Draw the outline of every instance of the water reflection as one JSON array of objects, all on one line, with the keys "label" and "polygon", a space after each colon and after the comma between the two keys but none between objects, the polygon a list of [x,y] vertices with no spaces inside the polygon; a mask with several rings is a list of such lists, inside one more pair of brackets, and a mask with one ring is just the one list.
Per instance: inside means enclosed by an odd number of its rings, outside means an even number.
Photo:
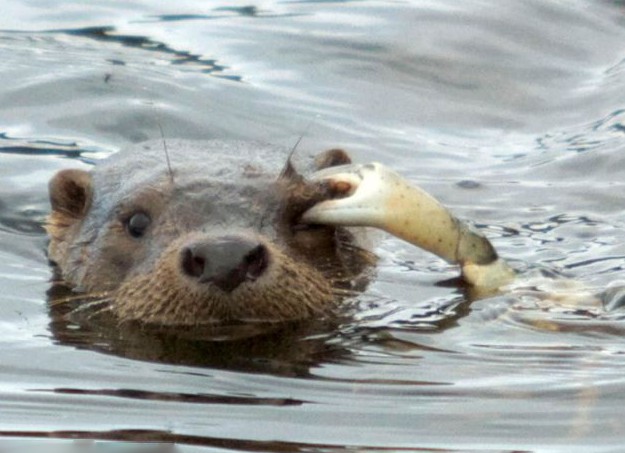
[{"label": "water reflection", "polygon": [[[623,309],[608,312],[599,304],[555,304],[543,282],[565,285],[564,273],[586,289],[602,291],[610,309],[622,299],[623,248],[624,96],[623,2],[459,2],[272,1],[257,5],[179,1],[174,4],[137,0],[130,3],[39,2],[7,1],[0,25],[1,72],[0,139],[0,322],[4,336],[0,360],[1,436],[68,439],[161,440],[238,451],[376,450],[453,451],[620,450],[623,438]],[[432,192],[464,218],[476,221],[506,257],[528,275],[535,271],[548,278],[510,293],[479,298],[454,279],[458,270],[390,238],[381,242],[378,277],[338,324],[291,325],[230,341],[210,341],[116,324],[103,319],[67,317],[71,304],[57,304],[67,293],[44,295],[48,273],[40,224],[47,207],[45,185],[53,171],[107,155],[130,142],[160,137],[159,121],[167,138],[240,138],[294,142],[313,117],[318,119],[301,144],[311,150],[340,145],[354,150],[360,161],[381,160]]]},{"label": "water reflection", "polygon": [[[137,48],[151,52],[155,52],[167,55],[171,57],[171,64],[178,65],[189,65],[198,70],[204,73],[226,78],[235,81],[241,81],[241,77],[233,74],[221,74],[228,68],[219,64],[213,59],[207,59],[199,55],[186,51],[177,50],[170,47],[164,43],[155,41],[143,36],[127,35],[119,34],[113,27],[107,26],[102,27],[94,27],[81,29],[61,30],[50,32],[54,34],[59,33],[102,41],[109,43],[114,43],[133,48]],[[126,64],[121,60],[112,60],[112,64],[121,65]]]},{"label": "water reflection", "polygon": [[133,359],[174,364],[222,368],[245,372],[261,372],[282,376],[305,377],[310,375],[309,370],[319,364],[345,360],[351,355],[337,340],[338,320],[319,322],[225,325],[172,328],[140,325],[136,323],[121,323],[104,311],[98,311],[98,306],[88,307],[89,301],[60,283],[52,286],[49,292],[50,328],[55,340],[60,344],[116,354]]}]

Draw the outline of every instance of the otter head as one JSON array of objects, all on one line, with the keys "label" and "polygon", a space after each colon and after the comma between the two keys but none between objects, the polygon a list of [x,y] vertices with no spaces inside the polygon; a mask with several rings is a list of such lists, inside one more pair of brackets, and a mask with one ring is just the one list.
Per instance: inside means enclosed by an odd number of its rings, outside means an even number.
[{"label": "otter head", "polygon": [[[328,188],[308,183],[290,164],[280,173],[278,159],[284,160],[284,153],[265,144],[175,141],[168,144],[172,166],[166,165],[161,142],[139,145],[117,154],[97,165],[92,171],[62,170],[50,182],[51,213],[48,219],[49,255],[62,279],[79,291],[106,299],[112,312],[121,320],[161,325],[191,325],[256,321],[274,322],[330,315],[335,307],[337,289],[363,270],[367,255],[355,244],[353,236],[345,229],[305,225],[300,222],[301,214],[315,203],[336,195]],[[316,168],[348,163],[350,159],[342,150],[330,150],[316,159]]]}]

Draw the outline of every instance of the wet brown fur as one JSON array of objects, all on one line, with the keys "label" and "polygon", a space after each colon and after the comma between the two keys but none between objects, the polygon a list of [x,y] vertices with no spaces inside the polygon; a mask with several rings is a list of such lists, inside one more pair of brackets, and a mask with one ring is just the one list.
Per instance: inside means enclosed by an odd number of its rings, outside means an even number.
[{"label": "wet brown fur", "polygon": [[[237,225],[231,226],[240,235],[257,239],[269,252],[269,264],[264,274],[254,282],[244,283],[230,294],[225,294],[210,285],[202,285],[180,272],[180,248],[197,239],[210,241],[212,237],[203,226],[193,224],[194,220],[176,217],[158,226],[152,247],[161,250],[151,263],[147,257],[155,250],[147,250],[128,237],[122,221],[114,217],[117,207],[105,216],[102,212],[98,181],[104,181],[115,190],[125,181],[110,184],[110,177],[98,180],[79,170],[62,170],[50,181],[50,196],[52,211],[47,220],[46,229],[50,238],[49,257],[56,266],[61,279],[86,294],[98,294],[118,320],[160,325],[197,325],[215,323],[298,320],[331,316],[340,298],[336,295],[350,288],[349,280],[353,282],[371,262],[371,258],[346,230],[324,227],[309,230],[306,225],[298,225],[300,215],[315,203],[337,196],[336,189],[328,186],[307,183],[304,177],[295,171],[290,161],[278,180],[253,195],[251,201],[239,194],[231,194],[234,199],[240,195],[243,202],[262,210],[263,198],[278,200],[276,204],[268,203],[259,221],[260,232],[246,225],[240,232]],[[139,184],[138,193],[150,188],[151,196],[166,209],[175,187],[163,187],[173,181],[168,177]],[[342,150],[332,150],[316,158],[315,167],[320,168],[349,162],[349,156]],[[242,167],[242,175],[255,183],[267,170],[247,161]],[[89,225],[95,215],[102,215],[102,224]],[[174,168],[176,183],[185,177]],[[263,228],[262,223],[270,224],[269,235]],[[214,204],[218,210],[222,203],[218,200]],[[229,225],[219,225],[228,233]],[[127,171],[126,165],[120,165],[120,171]]]}]

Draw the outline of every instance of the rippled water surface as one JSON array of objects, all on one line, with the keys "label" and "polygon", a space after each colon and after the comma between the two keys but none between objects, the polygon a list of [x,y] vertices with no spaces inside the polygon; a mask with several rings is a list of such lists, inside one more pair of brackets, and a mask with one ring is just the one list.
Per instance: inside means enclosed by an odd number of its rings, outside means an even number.
[{"label": "rippled water surface", "polygon": [[312,153],[331,146],[345,147],[360,161],[379,160],[398,170],[484,230],[502,254],[520,268],[541,267],[568,276],[586,286],[603,288],[625,278],[625,5],[620,1],[210,1],[103,1],[3,0],[0,32],[0,436],[13,440],[82,437],[117,441],[139,439],[177,441],[188,451],[339,451],[343,450],[544,451],[622,451],[625,435],[625,311],[606,312],[598,306],[566,307],[525,293],[474,300],[452,280],[458,269],[387,236],[375,251],[381,259],[372,284],[355,303],[350,318],[331,328],[299,327],[260,340],[206,344],[152,339],[119,345],[84,326],[52,321],[46,300],[50,277],[41,223],[47,211],[47,181],[58,168],[87,167],[128,144],[160,136],[160,124],[166,137],[252,139],[290,145],[303,133],[301,151]]}]

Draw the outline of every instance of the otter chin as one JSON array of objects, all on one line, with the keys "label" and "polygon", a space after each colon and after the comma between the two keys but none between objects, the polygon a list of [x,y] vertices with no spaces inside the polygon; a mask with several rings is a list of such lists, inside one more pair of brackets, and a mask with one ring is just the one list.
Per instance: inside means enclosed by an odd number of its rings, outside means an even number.
[{"label": "otter chin", "polygon": [[[358,232],[341,226],[311,225],[302,221],[302,214],[319,202],[337,198],[336,187],[327,183],[309,180],[294,168],[284,149],[260,143],[176,140],[167,142],[168,158],[161,140],[133,146],[99,162],[91,171],[69,169],[60,171],[50,181],[49,188],[52,210],[45,225],[49,238],[48,256],[58,279],[86,298],[95,299],[119,320],[166,326],[184,326],[246,322],[277,322],[334,316],[342,294],[350,294],[372,261]],[[309,172],[351,162],[343,150],[331,150],[320,154],[304,168]]]}]

